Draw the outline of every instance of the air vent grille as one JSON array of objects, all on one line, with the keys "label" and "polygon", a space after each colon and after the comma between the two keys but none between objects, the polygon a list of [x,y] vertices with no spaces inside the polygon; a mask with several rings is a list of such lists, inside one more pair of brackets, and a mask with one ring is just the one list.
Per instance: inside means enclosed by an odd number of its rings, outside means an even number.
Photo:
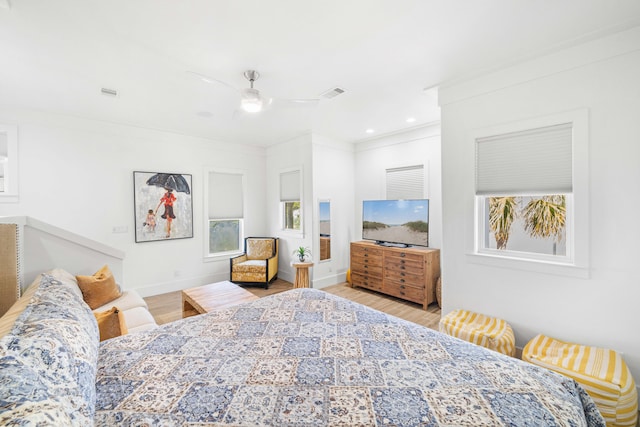
[{"label": "air vent grille", "polygon": [[105,88],[101,88],[101,92],[103,95],[112,96],[117,96],[118,94],[117,90],[113,89]]},{"label": "air vent grille", "polygon": [[344,93],[346,91],[345,90],[339,87],[335,87],[321,94],[322,97],[329,99],[333,98]]}]

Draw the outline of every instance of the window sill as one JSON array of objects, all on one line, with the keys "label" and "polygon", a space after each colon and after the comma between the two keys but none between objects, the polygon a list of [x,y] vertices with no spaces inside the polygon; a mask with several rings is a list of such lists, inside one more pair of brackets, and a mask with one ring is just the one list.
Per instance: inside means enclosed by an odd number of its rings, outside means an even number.
[{"label": "window sill", "polygon": [[574,264],[568,264],[539,260],[500,256],[496,255],[477,253],[466,253],[467,262],[492,267],[516,269],[538,273],[549,274],[586,279],[590,279],[590,272],[588,266],[578,266]]},{"label": "window sill", "polygon": [[214,254],[206,255],[203,258],[203,262],[214,262],[226,260],[227,261],[231,258],[232,258],[240,255],[244,253],[240,251],[236,251],[232,252],[226,252],[218,254]]}]

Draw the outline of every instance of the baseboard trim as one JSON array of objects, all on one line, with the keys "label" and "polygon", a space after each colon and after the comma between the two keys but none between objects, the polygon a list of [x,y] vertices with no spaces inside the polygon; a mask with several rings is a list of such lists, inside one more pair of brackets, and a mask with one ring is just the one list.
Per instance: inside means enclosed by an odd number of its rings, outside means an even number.
[{"label": "baseboard trim", "polygon": [[312,280],[312,287],[317,289],[321,289],[325,287],[345,282],[346,280],[346,272],[339,273]]},{"label": "baseboard trim", "polygon": [[143,298],[160,294],[182,290],[211,283],[215,283],[227,280],[229,280],[229,273],[220,273],[218,274],[187,278],[179,280],[173,280],[169,282],[164,282],[142,287],[132,288],[138,292]]}]

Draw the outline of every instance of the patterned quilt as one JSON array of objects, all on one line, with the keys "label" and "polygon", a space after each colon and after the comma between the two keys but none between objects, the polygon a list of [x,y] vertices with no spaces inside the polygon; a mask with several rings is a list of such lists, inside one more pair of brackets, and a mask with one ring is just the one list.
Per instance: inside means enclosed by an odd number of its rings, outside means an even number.
[{"label": "patterned quilt", "polygon": [[474,426],[490,425],[533,426],[605,426],[591,398],[573,380],[529,364],[459,340],[318,290],[296,289],[237,306],[167,324],[151,331],[119,337],[102,343],[98,360],[96,387],[96,425],[337,426]]}]

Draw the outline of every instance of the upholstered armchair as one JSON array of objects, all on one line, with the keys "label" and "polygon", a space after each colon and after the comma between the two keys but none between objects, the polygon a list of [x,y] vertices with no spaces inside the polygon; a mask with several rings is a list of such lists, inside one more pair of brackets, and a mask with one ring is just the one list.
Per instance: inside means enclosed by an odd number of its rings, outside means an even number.
[{"label": "upholstered armchair", "polygon": [[236,283],[263,283],[267,289],[270,282],[277,278],[278,268],[278,247],[279,239],[270,237],[246,237],[245,241],[243,254],[230,259],[230,281]]}]

